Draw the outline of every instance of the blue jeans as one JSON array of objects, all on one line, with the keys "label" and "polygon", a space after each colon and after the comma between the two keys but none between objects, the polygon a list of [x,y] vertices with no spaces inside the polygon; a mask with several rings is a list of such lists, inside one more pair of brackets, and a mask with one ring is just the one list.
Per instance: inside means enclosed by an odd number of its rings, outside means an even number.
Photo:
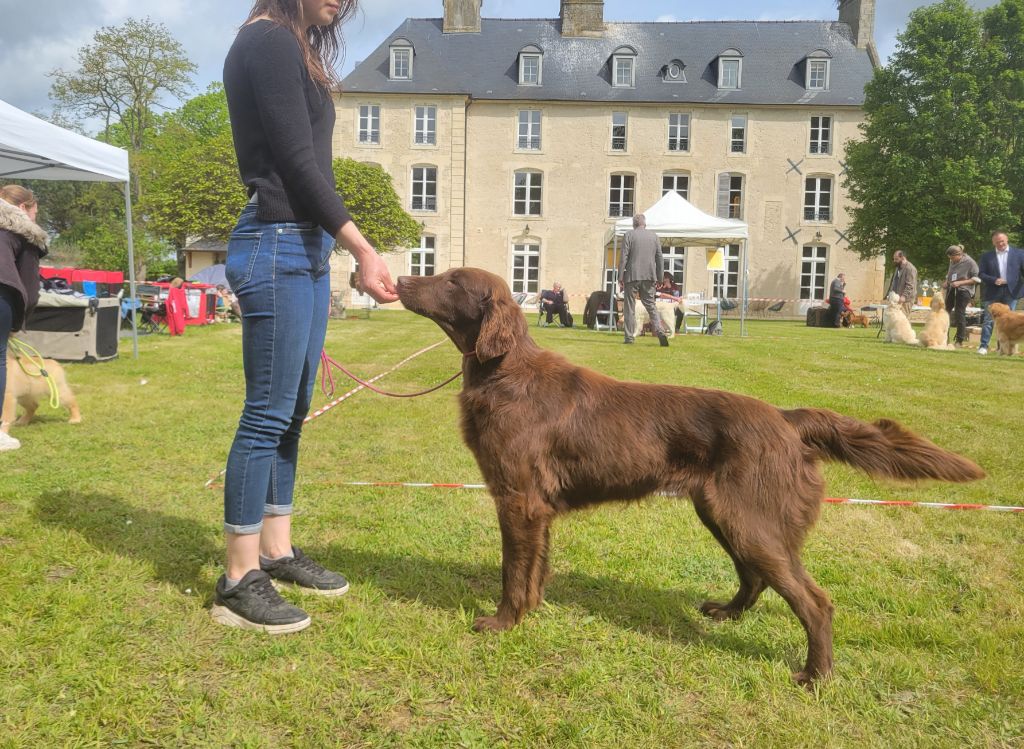
[{"label": "blue jeans", "polygon": [[243,363],[246,382],[245,404],[227,462],[224,497],[225,531],[237,534],[259,533],[264,517],[291,514],[300,434],[303,421],[309,410],[320,354],[323,348],[330,302],[329,261],[334,239],[313,222],[273,223],[256,220],[254,204],[245,207],[229,240],[225,272],[242,312]]},{"label": "blue jeans", "polygon": [[994,320],[989,310],[989,305],[1000,301],[1008,305],[1011,310],[1016,310],[1017,299],[997,299],[983,302],[983,320],[979,348],[988,348],[993,331],[994,325]]},{"label": "blue jeans", "polygon": [[17,292],[0,283],[0,406],[2,406],[6,385],[6,357],[8,340],[12,327],[16,296]]}]

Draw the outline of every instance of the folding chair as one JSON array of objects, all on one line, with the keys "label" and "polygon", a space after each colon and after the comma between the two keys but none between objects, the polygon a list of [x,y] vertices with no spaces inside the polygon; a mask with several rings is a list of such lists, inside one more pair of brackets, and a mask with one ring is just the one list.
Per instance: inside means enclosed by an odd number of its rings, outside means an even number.
[{"label": "folding chair", "polygon": [[707,324],[707,317],[706,306],[702,303],[701,292],[689,292],[679,301],[682,312],[682,320],[681,329],[684,334],[693,332],[702,334]]}]

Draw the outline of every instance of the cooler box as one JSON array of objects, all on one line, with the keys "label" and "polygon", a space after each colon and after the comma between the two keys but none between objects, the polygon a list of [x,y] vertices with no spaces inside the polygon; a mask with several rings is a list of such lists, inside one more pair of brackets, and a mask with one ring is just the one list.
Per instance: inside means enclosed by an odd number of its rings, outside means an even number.
[{"label": "cooler box", "polygon": [[116,298],[90,298],[41,292],[39,303],[26,321],[25,329],[15,336],[37,349],[45,357],[65,361],[78,361],[93,362],[111,359],[117,356],[120,321],[120,301]]}]

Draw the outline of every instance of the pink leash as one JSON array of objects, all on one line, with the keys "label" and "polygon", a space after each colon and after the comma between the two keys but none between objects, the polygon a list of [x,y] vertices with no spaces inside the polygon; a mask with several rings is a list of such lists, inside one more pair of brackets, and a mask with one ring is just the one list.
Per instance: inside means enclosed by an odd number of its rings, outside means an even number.
[{"label": "pink leash", "polygon": [[[384,391],[372,385],[370,381],[363,380],[335,360],[324,350],[321,354],[321,389],[327,397],[333,396],[335,389],[334,377],[331,368],[337,369],[362,386],[384,396],[399,398],[408,398],[426,395],[443,387],[457,379],[462,373],[461,369],[443,382],[428,389],[412,393],[395,393]],[[464,358],[474,356],[475,352],[463,353]]]}]

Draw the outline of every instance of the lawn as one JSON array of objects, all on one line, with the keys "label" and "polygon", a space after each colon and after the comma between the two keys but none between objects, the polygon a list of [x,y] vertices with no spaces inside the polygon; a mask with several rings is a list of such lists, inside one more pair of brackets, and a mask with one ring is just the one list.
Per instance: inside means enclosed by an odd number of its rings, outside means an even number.
[{"label": "lawn", "polygon": [[[35,424],[13,430],[24,446],[0,459],[0,746],[481,747],[821,747],[1010,747],[1024,744],[1024,514],[827,505],[805,549],[805,564],[834,600],[836,671],[813,693],[790,684],[805,655],[805,633],[780,597],[770,591],[741,621],[714,625],[696,611],[701,600],[735,592],[733,566],[684,501],[667,498],[602,508],[562,519],[555,525],[548,602],[514,630],[497,636],[472,633],[473,617],[493,612],[500,589],[500,540],[491,500],[482,490],[356,487],[352,481],[479,483],[480,475],[458,432],[456,383],[426,397],[397,401],[363,391],[306,426],[297,492],[296,542],[317,559],[349,576],[353,589],[341,600],[301,599],[314,624],[302,634],[273,638],[220,627],[207,614],[222,561],[220,493],[203,487],[222,468],[243,396],[239,326],[222,325],[141,339],[138,361],[126,340],[118,361],[66,367],[85,419],[76,427],[47,407]],[[531,327],[531,334],[569,359],[621,378],[719,388],[755,395],[782,407],[822,406],[867,419],[892,417],[981,463],[990,477],[974,484],[901,487],[877,483],[841,465],[827,467],[830,496],[1022,505],[1020,457],[1024,361],[882,344],[873,330],[824,330],[787,322],[751,322],[745,339],[731,321],[722,337],[677,337],[668,350],[646,337],[625,348],[616,334]],[[443,337],[432,323],[402,311],[330,323],[327,349],[337,360],[367,377]],[[446,342],[378,382],[400,393],[423,389],[456,371],[460,355]]]}]

